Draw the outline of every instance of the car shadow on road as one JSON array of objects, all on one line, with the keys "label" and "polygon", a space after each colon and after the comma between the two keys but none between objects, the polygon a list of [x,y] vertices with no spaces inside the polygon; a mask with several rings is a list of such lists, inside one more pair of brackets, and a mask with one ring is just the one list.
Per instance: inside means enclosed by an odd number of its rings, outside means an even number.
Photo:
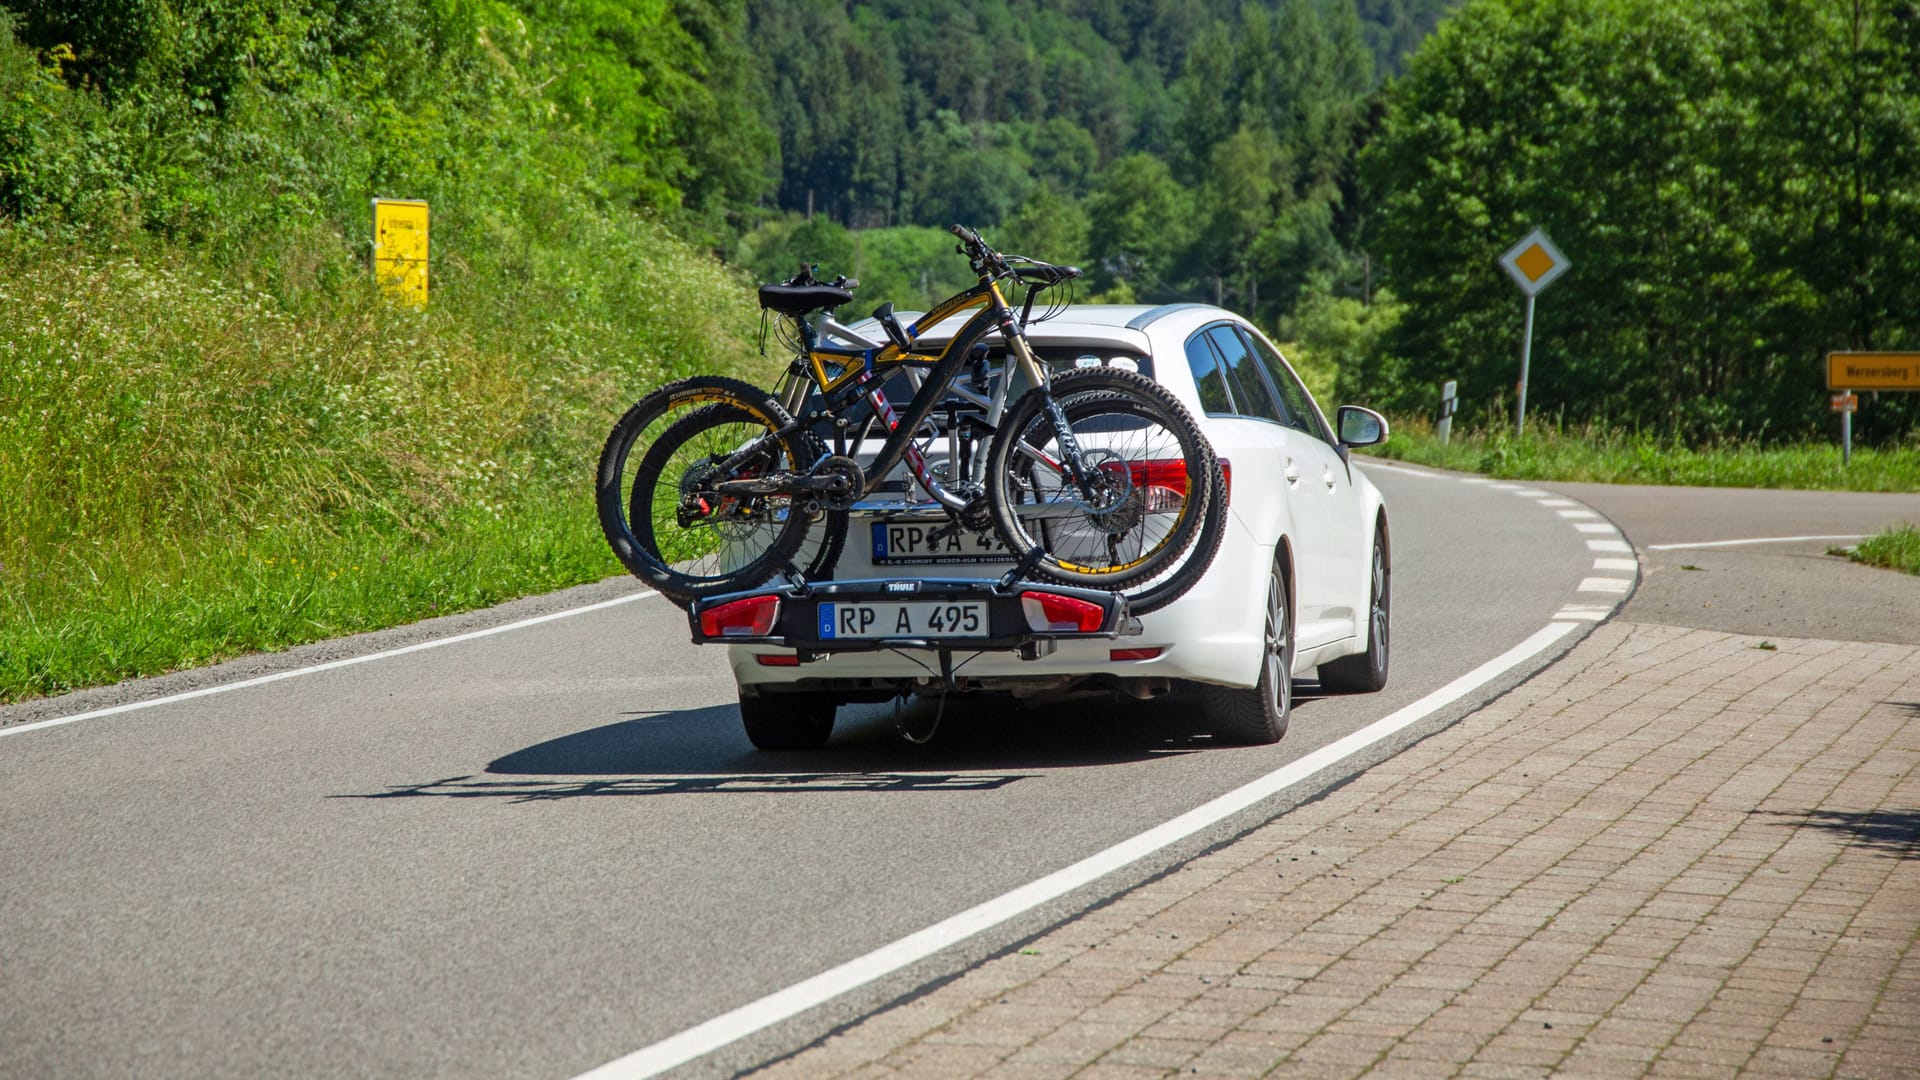
[{"label": "car shadow on road", "polygon": [[1032,770],[1123,764],[1189,753],[1215,745],[1179,698],[1147,703],[1090,698],[1025,708],[1005,698],[980,697],[939,705],[933,702],[843,706],[830,745],[818,751],[762,752],[750,747],[734,706],[629,714],[628,718],[530,745],[488,763],[484,774],[441,777],[354,796],[360,798],[489,798],[528,801],[607,796],[875,791],[908,793],[992,790],[1033,776]]}]

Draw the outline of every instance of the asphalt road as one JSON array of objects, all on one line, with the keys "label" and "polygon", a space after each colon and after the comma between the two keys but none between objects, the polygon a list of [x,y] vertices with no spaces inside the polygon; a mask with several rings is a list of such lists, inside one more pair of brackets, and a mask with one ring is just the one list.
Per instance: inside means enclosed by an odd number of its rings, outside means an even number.
[{"label": "asphalt road", "polygon": [[[900,741],[887,707],[847,710],[830,749],[811,755],[757,755],[740,734],[722,656],[686,644],[682,615],[656,596],[418,651],[0,739],[0,1076],[341,1074],[568,1077],[860,954],[1137,833],[1379,718],[1525,639],[1574,599],[1594,554],[1566,518],[1511,489],[1373,466],[1394,518],[1396,569],[1393,685],[1379,695],[1303,700],[1280,746],[1238,750],[1211,745],[1177,701],[1131,709],[951,710],[931,745]],[[1364,767],[1364,758],[1058,902],[709,1057],[693,1071],[720,1072],[774,1056],[1148,877]],[[0,712],[3,726],[387,650],[632,592],[617,582],[459,618]],[[1518,671],[1372,752],[1374,761],[1522,678]]]},{"label": "asphalt road", "polygon": [[1920,494],[1673,488],[1648,486],[1559,483],[1540,485],[1584,502],[1618,523],[1639,549],[1644,582],[1623,613],[1638,621],[1742,633],[1920,644],[1920,577],[1856,564],[1832,551],[1900,522],[1920,524]]}]

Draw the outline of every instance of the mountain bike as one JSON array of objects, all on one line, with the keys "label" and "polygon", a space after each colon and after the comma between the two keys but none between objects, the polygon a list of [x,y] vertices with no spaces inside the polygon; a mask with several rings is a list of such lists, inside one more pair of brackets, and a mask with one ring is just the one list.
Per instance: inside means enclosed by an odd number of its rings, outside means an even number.
[{"label": "mountain bike", "polygon": [[[600,458],[596,488],[598,515],[611,547],[630,572],[678,603],[750,589],[783,575],[798,584],[829,576],[845,542],[850,509],[911,507],[943,515],[942,533],[993,536],[1018,558],[1016,572],[1031,579],[1127,594],[1135,612],[1152,610],[1184,592],[1212,560],[1224,530],[1225,484],[1213,450],[1182,403],[1148,377],[1108,366],[1055,373],[1037,357],[1025,335],[1038,296],[1079,276],[1080,270],[996,252],[977,233],[956,224],[957,252],[967,256],[978,281],[905,326],[885,303],[872,316],[888,340],[876,341],[832,319],[832,310],[851,301],[855,281],[817,281],[809,268],[789,281],[759,287],[762,311],[780,319],[796,352],[777,395],[730,376],[696,376],[668,384],[637,402],[614,426]],[[903,373],[914,393],[897,411],[882,385]],[[927,496],[916,502],[890,477],[904,463],[907,483]],[[919,347],[946,334],[946,322],[973,311],[933,352]],[[926,452],[944,434],[949,452],[937,467]],[[1027,290],[1016,308],[1002,286]],[[886,488],[896,499],[863,502]],[[1041,320],[1066,306],[1050,302]]]}]

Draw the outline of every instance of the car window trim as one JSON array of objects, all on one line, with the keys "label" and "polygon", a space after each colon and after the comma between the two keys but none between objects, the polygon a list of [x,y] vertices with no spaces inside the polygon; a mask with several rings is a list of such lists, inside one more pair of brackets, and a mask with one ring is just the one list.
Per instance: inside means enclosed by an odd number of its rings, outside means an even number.
[{"label": "car window trim", "polygon": [[[1243,352],[1244,359],[1257,369],[1263,366],[1261,360],[1253,351],[1242,327],[1232,320],[1223,320],[1213,324],[1204,331],[1220,359],[1223,375],[1229,386],[1237,386],[1240,378],[1237,367],[1230,362],[1219,346],[1213,330],[1222,327],[1229,328],[1228,332],[1238,340]],[[1284,427],[1293,427],[1283,418],[1292,411],[1265,379],[1264,374],[1255,377],[1256,386],[1248,390],[1248,394],[1261,393],[1267,394],[1266,405],[1275,416],[1261,415],[1250,411],[1239,403],[1236,396],[1236,407],[1241,416],[1280,424]]]},{"label": "car window trim", "polygon": [[[1300,380],[1281,351],[1262,338],[1256,338],[1247,326],[1233,324],[1246,341],[1247,347],[1257,353],[1258,347],[1263,344],[1272,349],[1274,356],[1279,359],[1293,377],[1306,401],[1312,408],[1312,412],[1303,419],[1312,430],[1285,425],[1317,439],[1331,446],[1337,446],[1337,440],[1330,437],[1331,433],[1324,416],[1320,412],[1318,403]],[[1273,385],[1273,376],[1264,363],[1256,363],[1256,367],[1260,370],[1262,379],[1267,381],[1269,390],[1276,398],[1285,399],[1278,386]]]},{"label": "car window trim", "polygon": [[1196,339],[1202,343],[1213,360],[1215,370],[1219,377],[1222,390],[1228,399],[1229,413],[1208,412],[1200,395],[1200,379],[1196,377],[1196,400],[1200,401],[1204,415],[1216,417],[1259,419],[1255,417],[1248,417],[1240,411],[1234,396],[1232,383],[1225,370],[1225,361],[1208,333],[1212,326],[1221,324],[1216,323],[1204,326],[1190,335],[1183,345],[1183,350]]}]

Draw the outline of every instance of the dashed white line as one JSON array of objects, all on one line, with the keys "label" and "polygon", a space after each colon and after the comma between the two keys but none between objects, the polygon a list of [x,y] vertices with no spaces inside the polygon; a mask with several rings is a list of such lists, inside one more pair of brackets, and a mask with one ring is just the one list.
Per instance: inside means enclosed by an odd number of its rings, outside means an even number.
[{"label": "dashed white line", "polygon": [[1613,606],[1565,605],[1555,615],[1555,621],[1582,621],[1597,622],[1605,619],[1613,610]]},{"label": "dashed white line", "polygon": [[1564,498],[1548,498],[1538,500],[1538,505],[1549,508],[1568,507],[1574,507],[1580,505],[1573,500]]},{"label": "dashed white line", "polygon": [[1598,570],[1637,572],[1639,563],[1634,559],[1606,558],[1599,558],[1594,561],[1593,569]]},{"label": "dashed white line", "polygon": [[1622,540],[1612,540],[1590,539],[1586,541],[1589,550],[1596,552],[1625,553],[1632,553],[1632,548],[1628,543]]},{"label": "dashed white line", "polygon": [[1555,512],[1562,518],[1571,520],[1578,519],[1594,519],[1600,516],[1597,512],[1590,509],[1580,508],[1576,509],[1560,509]]},{"label": "dashed white line", "polygon": [[1581,592],[1604,593],[1624,595],[1632,585],[1632,579],[1612,577],[1589,577],[1582,580],[1575,591]]},{"label": "dashed white line", "polygon": [[1618,533],[1617,527],[1610,523],[1604,522],[1575,522],[1574,527],[1579,531],[1585,533]]}]

